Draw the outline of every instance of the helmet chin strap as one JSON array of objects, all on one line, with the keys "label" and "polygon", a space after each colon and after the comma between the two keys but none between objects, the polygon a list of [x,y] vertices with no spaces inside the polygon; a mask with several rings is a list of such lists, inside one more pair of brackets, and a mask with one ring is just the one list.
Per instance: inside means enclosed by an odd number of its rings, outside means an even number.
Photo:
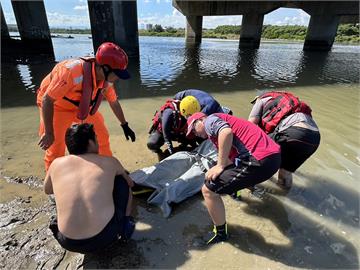
[{"label": "helmet chin strap", "polygon": [[109,75],[112,71],[112,70],[109,66],[105,65],[101,65],[101,67],[103,71],[105,77],[105,81],[108,81],[108,77]]}]

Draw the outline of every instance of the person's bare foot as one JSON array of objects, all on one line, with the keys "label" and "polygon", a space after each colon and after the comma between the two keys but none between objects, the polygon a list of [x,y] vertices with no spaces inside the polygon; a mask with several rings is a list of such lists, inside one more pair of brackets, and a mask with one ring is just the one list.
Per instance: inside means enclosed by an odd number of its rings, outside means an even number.
[{"label": "person's bare foot", "polygon": [[277,185],[285,189],[289,189],[293,186],[292,185],[293,180],[292,173],[284,169],[280,169],[278,173],[278,178]]}]

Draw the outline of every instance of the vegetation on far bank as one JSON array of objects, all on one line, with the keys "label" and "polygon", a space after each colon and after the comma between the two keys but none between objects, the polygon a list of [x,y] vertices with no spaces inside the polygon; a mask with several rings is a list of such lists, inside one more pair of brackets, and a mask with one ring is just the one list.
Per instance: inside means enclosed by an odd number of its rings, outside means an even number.
[{"label": "vegetation on far bank", "polygon": [[[267,39],[296,40],[301,41],[305,39],[307,28],[306,26],[290,25],[285,26],[267,25],[263,25],[262,38]],[[224,25],[216,27],[215,29],[203,29],[202,37],[206,38],[231,39],[239,39],[240,35],[241,27],[240,25]],[[359,24],[339,24],[335,41],[338,42],[353,43],[360,44],[360,37]],[[156,24],[149,30],[139,30],[139,35],[144,36],[178,37],[185,37],[185,29],[183,28],[164,27]],[[64,34],[68,35],[75,34],[87,34],[91,35],[91,29],[75,29],[51,28],[50,30],[52,34]],[[9,31],[17,31],[16,26],[9,26]]]},{"label": "vegetation on far bank", "polygon": [[[304,40],[306,35],[307,30],[307,26],[290,25],[286,26],[264,25],[262,32],[262,38],[267,39],[297,40]],[[217,26],[215,29],[203,29],[202,37],[206,38],[233,39],[239,39],[242,26],[228,25]],[[359,25],[355,24],[342,24],[339,25],[335,41],[337,42],[360,43],[360,38]],[[150,30],[139,30],[139,34],[143,36],[160,36],[185,37],[185,29],[183,28],[176,29],[172,27],[168,27],[164,28],[160,25],[156,25]]]}]

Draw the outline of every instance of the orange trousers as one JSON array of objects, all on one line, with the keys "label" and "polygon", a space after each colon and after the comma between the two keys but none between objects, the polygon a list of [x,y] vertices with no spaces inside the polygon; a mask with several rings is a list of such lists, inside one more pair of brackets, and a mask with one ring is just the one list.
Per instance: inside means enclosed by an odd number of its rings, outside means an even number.
[{"label": "orange trousers", "polygon": [[[44,159],[45,163],[45,167],[46,171],[47,171],[52,161],[58,157],[64,156],[66,147],[65,142],[65,135],[67,128],[71,126],[74,123],[82,123],[76,116],[78,111],[62,111],[54,109],[53,121],[54,135],[54,141],[52,145],[46,150]],[[101,113],[98,110],[94,115],[90,115],[82,122],[93,124],[99,146],[99,154],[106,156],[112,156],[112,153],[110,149],[109,134],[104,122],[104,119]],[[40,121],[39,136],[43,135],[45,131],[42,116],[41,107],[40,110]]]}]

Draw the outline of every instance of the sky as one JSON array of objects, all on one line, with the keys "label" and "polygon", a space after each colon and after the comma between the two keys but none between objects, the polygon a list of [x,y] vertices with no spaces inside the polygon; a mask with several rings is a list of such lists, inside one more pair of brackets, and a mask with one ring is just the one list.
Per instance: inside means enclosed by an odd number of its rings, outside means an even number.
[{"label": "sky", "polygon": [[[49,24],[50,27],[75,28],[90,28],[89,13],[88,14],[87,0],[44,0],[45,7]],[[172,6],[172,0],[137,0],[137,9],[139,29],[144,29],[146,24],[159,24],[165,27],[169,26],[179,28],[185,28],[186,23],[185,18],[181,13]],[[308,25],[310,17],[307,13],[299,9],[280,8],[264,16],[264,24],[279,25]],[[203,16],[203,28],[211,29],[221,25],[241,25],[242,15],[237,16]],[[1,0],[1,4],[7,24],[16,24],[15,17],[12,8],[10,0]]]}]

